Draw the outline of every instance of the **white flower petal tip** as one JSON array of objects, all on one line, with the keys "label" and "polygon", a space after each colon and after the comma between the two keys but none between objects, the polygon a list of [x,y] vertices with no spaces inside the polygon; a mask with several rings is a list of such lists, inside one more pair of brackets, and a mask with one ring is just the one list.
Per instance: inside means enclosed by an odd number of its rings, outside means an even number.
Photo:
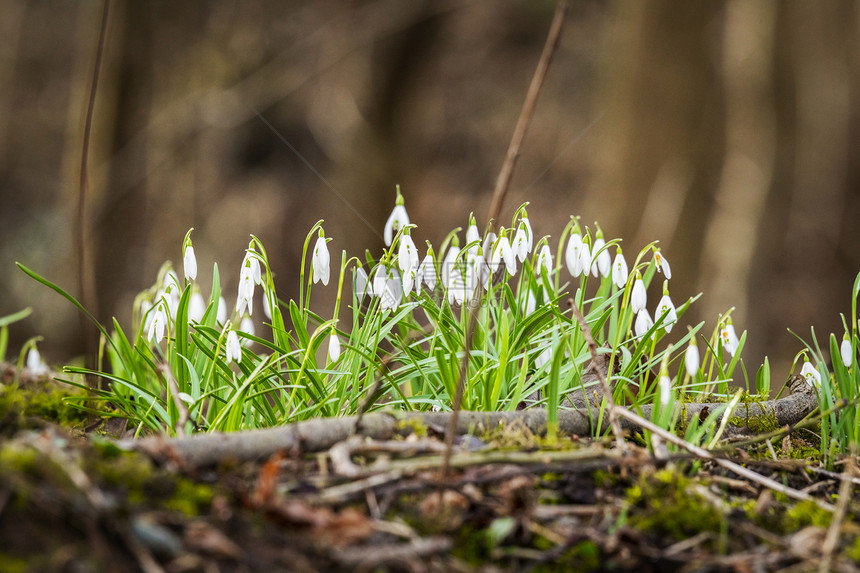
[{"label": "white flower petal tip", "polygon": [[672,384],[671,379],[666,375],[662,375],[659,380],[660,402],[663,407],[667,406],[671,400],[671,396]]},{"label": "white flower petal tip", "polygon": [[619,249],[612,264],[612,268],[611,273],[613,282],[619,289],[624,287],[626,285],[629,275],[628,266],[626,260]]},{"label": "white flower petal tip", "polygon": [[225,350],[226,360],[228,364],[234,361],[240,364],[242,357],[242,347],[238,338],[236,331],[230,330],[227,335],[225,345]]},{"label": "white flower petal tip", "polygon": [[843,339],[840,348],[841,359],[843,364],[846,368],[850,368],[852,366],[854,353],[852,345],[850,339]]},{"label": "white flower petal tip", "polygon": [[33,376],[41,376],[48,373],[48,368],[42,360],[39,351],[34,347],[28,351],[26,362],[27,367]]},{"label": "white flower petal tip", "polygon": [[573,233],[570,238],[565,253],[565,262],[569,272],[574,277],[578,277],[584,272],[581,263],[580,255],[583,248],[583,243],[581,235],[578,233]]},{"label": "white flower petal tip", "polygon": [[647,302],[647,292],[643,281],[641,277],[637,277],[634,283],[631,294],[631,309],[634,313],[638,313],[646,308]]},{"label": "white flower petal tip", "polygon": [[330,257],[325,238],[319,235],[314,247],[312,258],[313,282],[316,283],[320,280],[324,286],[328,284],[330,276]]},{"label": "white flower petal tip", "polygon": [[685,359],[685,366],[687,374],[692,377],[695,377],[699,369],[700,357],[698,347],[694,344],[690,344],[686,350]]},{"label": "white flower petal tip", "polygon": [[189,300],[188,309],[188,318],[190,322],[199,323],[202,319],[206,310],[206,303],[204,298],[200,292],[193,292]]},{"label": "white flower petal tip", "polygon": [[821,383],[821,374],[810,362],[806,361],[803,366],[800,373],[811,387],[820,387]]},{"label": "white flower petal tip", "polygon": [[608,251],[605,247],[605,240],[602,238],[597,238],[594,243],[592,250],[593,259],[591,267],[591,272],[595,277],[599,275],[605,278],[609,276],[612,268],[612,260]]},{"label": "white flower petal tip", "polygon": [[404,226],[409,224],[410,221],[404,205],[395,205],[385,225],[383,235],[384,241],[386,246],[390,246],[397,231]]},{"label": "white flower petal tip", "polygon": [[197,276],[197,262],[193,246],[189,245],[185,250],[183,256],[183,267],[186,280],[195,280]]},{"label": "white flower petal tip", "polygon": [[663,319],[662,325],[667,333],[671,332],[673,325],[678,321],[676,309],[669,296],[670,295],[664,295],[661,299],[655,311],[655,315],[654,322],[657,323],[665,313],[667,315]]},{"label": "white flower petal tip", "polygon": [[653,321],[645,308],[643,308],[638,311],[635,322],[634,330],[636,337],[641,337],[647,333],[653,326]]},{"label": "white flower petal tip", "polygon": [[662,272],[667,279],[671,279],[672,275],[671,270],[669,263],[659,250],[654,253],[654,259],[656,263],[658,270]]},{"label": "white flower petal tip", "polygon": [[552,262],[552,255],[548,245],[544,244],[539,252],[537,262],[537,269],[539,273],[543,273],[545,271],[548,277],[551,276],[553,263]]},{"label": "white flower petal tip", "polygon": [[732,324],[728,324],[720,331],[720,336],[723,348],[733,357],[737,351],[739,344],[739,339]]},{"label": "white flower petal tip", "polygon": [[339,338],[335,333],[329,337],[328,351],[328,355],[331,362],[336,362],[340,356],[341,352],[341,347],[340,343]]}]

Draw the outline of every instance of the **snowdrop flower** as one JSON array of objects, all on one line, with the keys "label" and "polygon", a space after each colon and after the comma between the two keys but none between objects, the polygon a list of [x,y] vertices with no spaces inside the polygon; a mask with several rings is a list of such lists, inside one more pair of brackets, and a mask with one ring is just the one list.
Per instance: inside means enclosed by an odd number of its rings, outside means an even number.
[{"label": "snowdrop flower", "polygon": [[630,302],[632,311],[637,313],[646,308],[647,301],[647,292],[643,281],[638,271],[636,271],[636,278],[632,289]]},{"label": "snowdrop flower", "polygon": [[409,225],[410,221],[404,205],[405,202],[400,192],[399,185],[396,188],[396,203],[384,227],[383,237],[386,247],[392,244],[393,237],[400,228]]},{"label": "snowdrop flower", "polygon": [[603,277],[608,277],[612,268],[612,260],[608,251],[605,247],[605,241],[602,237],[598,237],[595,241],[592,250],[593,259],[591,267],[591,272],[594,277],[598,276],[598,272]]},{"label": "snowdrop flower", "polygon": [[401,237],[398,254],[398,263],[402,272],[417,269],[420,263],[416,246],[413,241],[407,230]]},{"label": "snowdrop flower", "polygon": [[583,241],[582,247],[579,254],[580,265],[582,269],[582,275],[586,276],[588,275],[592,265],[592,251],[588,243],[584,239]]},{"label": "snowdrop flower", "polygon": [[457,259],[459,254],[459,242],[455,237],[442,263],[441,272],[441,277],[442,283],[445,288],[448,288],[452,271],[456,266]]},{"label": "snowdrop flower", "polygon": [[[242,319],[240,323],[239,330],[249,335],[253,336],[255,333],[255,326],[253,321],[249,315],[245,315]],[[248,345],[252,342],[247,339],[243,339],[243,347]]]},{"label": "snowdrop flower", "polygon": [[325,238],[322,229],[320,229],[319,235],[315,244],[312,257],[313,282],[322,281],[323,285],[327,285],[330,277],[330,257]]},{"label": "snowdrop flower", "polygon": [[498,237],[495,233],[491,231],[487,235],[484,239],[482,246],[482,251],[485,255],[485,259],[488,254],[491,254]]},{"label": "snowdrop flower", "polygon": [[217,312],[216,317],[217,322],[224,324],[227,318],[227,307],[225,298],[222,296],[220,296],[218,302],[218,308]]},{"label": "snowdrop flower", "polygon": [[165,326],[168,319],[164,299],[158,302],[152,315],[147,334],[147,339],[152,343],[156,344],[164,338],[165,334]]},{"label": "snowdrop flower", "polygon": [[40,376],[45,374],[48,372],[48,368],[42,360],[39,352],[34,345],[28,352],[26,362],[27,367],[33,376]]},{"label": "snowdrop flower", "polygon": [[395,309],[401,304],[403,292],[402,285],[398,271],[394,268],[386,270],[382,265],[376,273],[374,280],[374,292],[380,299],[380,309],[382,311]]},{"label": "snowdrop flower", "polygon": [[[368,278],[367,274],[362,267],[357,267],[354,272],[354,291],[357,299],[360,303],[369,289],[367,289],[368,283]],[[370,294],[373,295],[373,288],[370,289]]]},{"label": "snowdrop flower", "polygon": [[270,302],[269,301],[269,297],[268,293],[264,291],[262,301],[262,306],[265,317],[270,320],[272,319]]},{"label": "snowdrop flower", "polygon": [[535,358],[534,363],[536,368],[539,369],[551,361],[552,357],[552,351],[551,347],[547,347]]},{"label": "snowdrop flower", "polygon": [[527,251],[531,252],[533,245],[533,233],[527,213],[523,210],[523,215],[521,219],[521,228],[523,228],[525,232],[527,241]]},{"label": "snowdrop flower", "polygon": [[732,323],[729,321],[723,328],[720,333],[723,348],[732,356],[734,356],[739,346],[739,340]]},{"label": "snowdrop flower", "polygon": [[647,333],[653,326],[653,322],[648,314],[647,309],[643,308],[638,311],[635,323],[634,329],[636,337],[641,337]]},{"label": "snowdrop flower", "polygon": [[535,311],[536,307],[536,298],[533,292],[529,288],[522,310],[524,317],[531,315]]},{"label": "snowdrop flower", "polygon": [[672,327],[677,321],[677,314],[676,309],[668,293],[668,287],[667,282],[664,282],[664,293],[655,311],[655,323],[657,323],[665,313],[666,315],[662,324],[667,333],[671,332]]},{"label": "snowdrop flower", "polygon": [[484,257],[480,247],[475,255],[473,256],[469,262],[468,268],[472,271],[472,277],[475,283],[475,288],[479,283],[483,288],[484,290],[488,290],[491,274],[489,266]]},{"label": "snowdrop flower", "polygon": [[420,264],[416,272],[416,293],[420,293],[421,282],[425,283],[431,293],[435,289],[437,277],[436,275],[435,262],[432,247],[429,247],[426,255]]},{"label": "snowdrop flower", "polygon": [[502,261],[504,261],[505,266],[509,275],[514,276],[516,273],[516,256],[512,248],[508,239],[504,234],[500,234],[490,260],[490,267],[493,272],[497,271]]},{"label": "snowdrop flower", "polygon": [[544,269],[548,277],[552,272],[552,257],[551,252],[547,244],[544,244],[539,252],[537,262],[537,269],[539,274],[542,274]]},{"label": "snowdrop flower", "polygon": [[624,288],[629,277],[629,273],[627,264],[620,247],[618,247],[615,258],[612,264],[612,271],[611,271],[613,283],[619,288]]},{"label": "snowdrop flower", "polygon": [[669,404],[671,398],[672,384],[670,377],[665,373],[663,373],[660,378],[658,384],[659,384],[660,400],[661,405],[665,407]]},{"label": "snowdrop flower", "polygon": [[242,357],[242,347],[238,338],[237,332],[231,329],[227,334],[226,338],[225,347],[226,360],[228,364],[234,361],[240,364]]},{"label": "snowdrop flower", "polygon": [[573,232],[570,237],[565,253],[565,261],[569,272],[573,277],[577,277],[584,273],[581,263],[580,255],[584,245],[583,244],[582,236],[577,232]]},{"label": "snowdrop flower", "polygon": [[331,362],[336,362],[341,354],[341,346],[339,340],[339,338],[335,332],[329,338],[328,351],[328,355]]},{"label": "snowdrop flower", "polygon": [[806,360],[801,370],[801,374],[809,385],[812,387],[820,387],[821,383],[821,375],[819,371],[807,360]]},{"label": "snowdrop flower", "polygon": [[196,279],[197,273],[197,262],[193,246],[189,245],[184,249],[183,260],[183,266],[186,280],[192,280]]},{"label": "snowdrop flower", "polygon": [[[466,245],[481,241],[480,240],[480,234],[476,225],[475,219],[472,213],[470,213],[469,220],[469,226],[466,233]],[[477,253],[479,245],[473,245],[469,247],[469,254],[473,256]]]},{"label": "snowdrop flower", "polygon": [[654,259],[657,265],[657,269],[663,273],[667,279],[671,279],[671,269],[669,263],[662,254],[659,249],[654,251]]},{"label": "snowdrop flower", "polygon": [[202,319],[206,309],[206,303],[204,298],[200,292],[196,290],[193,291],[190,297],[188,307],[188,319],[192,322],[200,322]]},{"label": "snowdrop flower", "polygon": [[238,314],[244,314],[246,307],[249,314],[252,314],[253,308],[254,282],[252,268],[243,265],[240,275],[238,287],[237,300],[235,309]]},{"label": "snowdrop flower", "polygon": [[524,262],[529,252],[528,245],[528,239],[524,227],[521,225],[517,230],[514,236],[513,243],[511,247],[516,257],[520,262]]},{"label": "snowdrop flower", "polygon": [[685,366],[687,374],[695,379],[695,377],[698,371],[700,359],[698,348],[694,341],[691,339],[685,354]]},{"label": "snowdrop flower", "polygon": [[449,273],[448,296],[449,304],[454,305],[455,303],[461,306],[466,298],[466,286],[460,271],[456,267]]},{"label": "snowdrop flower", "polygon": [[852,346],[851,341],[847,336],[844,337],[840,347],[840,351],[841,357],[843,363],[846,368],[851,368],[853,361],[853,350]]}]

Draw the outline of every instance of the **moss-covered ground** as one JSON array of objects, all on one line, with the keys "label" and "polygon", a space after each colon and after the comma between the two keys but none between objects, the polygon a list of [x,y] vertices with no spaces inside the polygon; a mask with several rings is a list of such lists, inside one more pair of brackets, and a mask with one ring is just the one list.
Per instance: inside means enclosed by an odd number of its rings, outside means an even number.
[{"label": "moss-covered ground", "polygon": [[[191,469],[165,455],[160,466],[144,454],[121,451],[100,426],[70,404],[82,397],[74,389],[46,379],[22,382],[6,368],[0,392],[0,560],[1,572],[84,571],[629,571],[855,571],[860,555],[860,505],[854,502],[857,486],[848,487],[850,498],[839,500],[840,474],[817,471],[815,434],[803,430],[773,444],[726,451],[726,456],[793,489],[809,493],[816,501],[798,501],[734,475],[712,463],[677,454],[659,462],[631,440],[628,455],[617,455],[609,441],[562,437],[550,442],[517,427],[482,434],[470,443],[476,462],[459,464],[442,480],[433,453],[388,451],[384,443],[351,458],[361,471],[354,478],[340,476],[326,454],[304,455],[287,451],[257,462]],[[415,426],[421,441],[433,440],[437,429]],[[503,453],[490,463],[480,461],[481,447]],[[838,520],[817,502],[828,502],[845,510]],[[588,448],[594,453],[583,459],[563,455]]]}]

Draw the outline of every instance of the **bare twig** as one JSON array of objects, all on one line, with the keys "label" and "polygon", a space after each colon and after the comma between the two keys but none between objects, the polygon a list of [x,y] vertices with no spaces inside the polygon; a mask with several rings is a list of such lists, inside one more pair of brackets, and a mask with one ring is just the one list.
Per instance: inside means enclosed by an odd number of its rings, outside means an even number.
[{"label": "bare twig", "polygon": [[[567,0],[560,0],[557,5],[545,45],[533,77],[500,173],[494,191],[488,220],[490,224],[498,218],[506,195],[519,151],[530,121],[552,57],[557,48],[567,7]],[[478,288],[476,298],[472,303],[466,329],[464,355],[460,365],[458,381],[452,406],[452,415],[446,431],[446,443],[447,449],[441,473],[444,479],[448,471],[448,464],[453,447],[453,442],[464,390],[470,356],[470,350],[481,304],[482,294]]]},{"label": "bare twig", "polygon": [[[88,155],[95,101],[105,44],[110,0],[104,0],[97,48],[85,119],[81,158],[78,202],[77,206],[75,238],[77,258],[79,289],[82,303],[84,307],[95,310],[96,300],[90,253],[88,246],[88,227],[86,215],[86,202],[88,186]],[[85,316],[81,314],[81,325],[86,345],[87,357],[91,367],[96,366],[98,343],[98,333],[88,322]],[[89,383],[93,387],[97,382],[90,377]]]},{"label": "bare twig", "polygon": [[822,548],[822,558],[819,565],[819,573],[826,573],[830,570],[835,550],[839,542],[842,525],[845,518],[847,507],[851,498],[852,488],[852,481],[856,468],[854,461],[856,454],[856,448],[853,448],[848,464],[841,477],[841,482],[838,494],[836,509],[830,523]]},{"label": "bare twig", "polygon": [[659,435],[664,439],[681,447],[699,457],[716,463],[740,476],[797,500],[812,501],[820,507],[829,511],[834,511],[834,506],[793,488],[791,488],[728,460],[716,457],[706,450],[690,443],[685,440],[628,410],[619,407],[617,411],[619,415],[650,431]]}]

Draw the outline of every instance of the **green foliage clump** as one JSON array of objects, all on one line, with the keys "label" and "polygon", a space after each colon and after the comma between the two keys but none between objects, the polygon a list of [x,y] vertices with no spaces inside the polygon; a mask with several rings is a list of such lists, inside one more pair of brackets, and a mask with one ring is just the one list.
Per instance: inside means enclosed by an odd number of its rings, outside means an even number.
[{"label": "green foliage clump", "polygon": [[719,532],[725,519],[712,503],[694,490],[695,481],[673,471],[663,469],[650,474],[643,474],[636,483],[627,490],[626,495],[630,506],[629,525],[661,537],[667,535],[677,540],[685,539],[704,531]]}]

